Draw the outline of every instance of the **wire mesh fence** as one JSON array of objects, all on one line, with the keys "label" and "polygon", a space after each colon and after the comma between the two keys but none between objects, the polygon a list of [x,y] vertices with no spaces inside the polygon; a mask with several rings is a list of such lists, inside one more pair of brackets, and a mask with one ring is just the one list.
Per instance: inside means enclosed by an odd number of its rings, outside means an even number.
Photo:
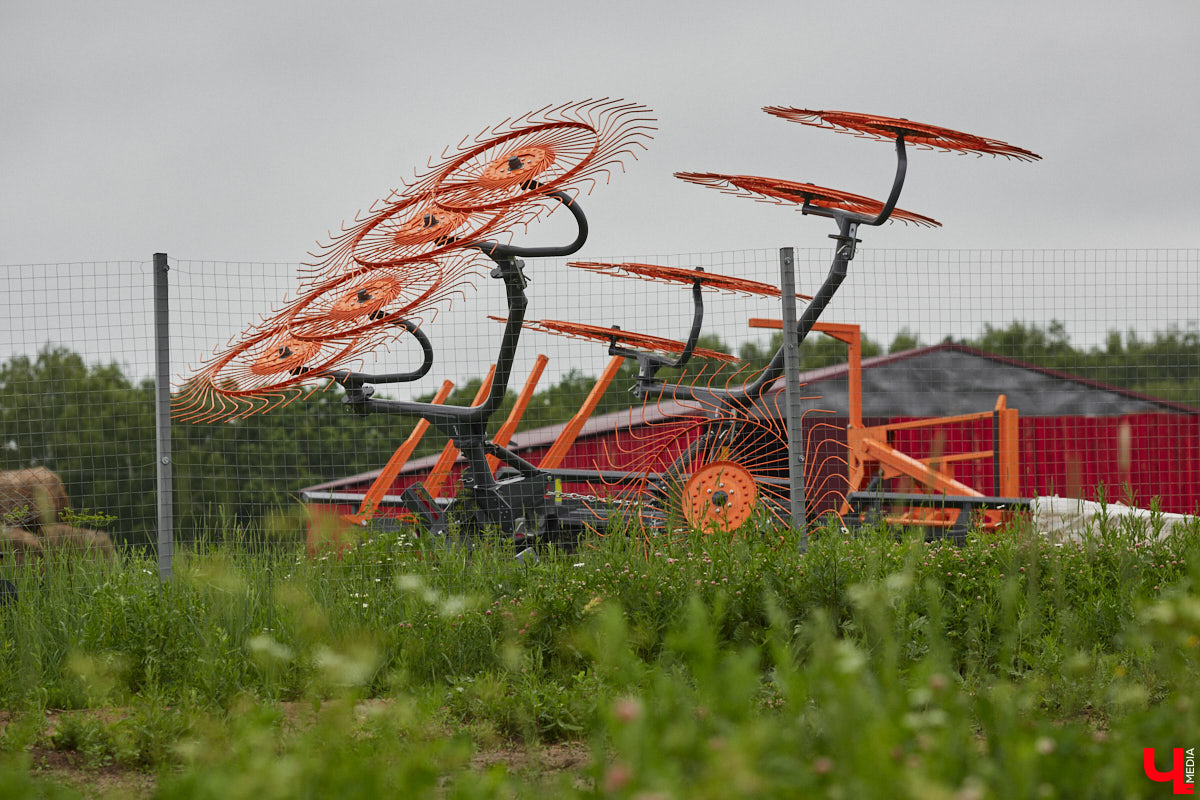
[{"label": "wire mesh fence", "polygon": [[4,471],[0,499],[8,546],[17,547],[17,531],[29,530],[40,538],[73,538],[72,530],[51,528],[60,521],[81,532],[106,526],[110,517],[118,521],[122,541],[145,541],[153,530],[155,517],[154,334],[150,263],[106,262],[85,264],[34,265],[2,268],[6,302],[4,316],[5,335],[0,341],[0,417],[3,427],[0,450]]},{"label": "wire mesh fence", "polygon": [[[845,512],[848,493],[868,488],[1020,496],[1108,497],[1182,514],[1200,511],[1200,287],[1200,250],[891,250],[860,248],[847,278],[801,349],[808,517]],[[0,353],[0,404],[5,570],[13,571],[26,553],[97,530],[121,546],[152,548],[158,536],[154,404],[155,349],[151,261],[3,267],[6,333]],[[433,428],[414,441],[415,416],[355,413],[342,387],[321,380],[303,382],[315,392],[240,418],[171,424],[174,536],[184,543],[237,531],[247,545],[272,541],[301,544],[311,533],[304,513],[314,510],[392,520],[404,515],[401,490],[421,483],[445,500],[464,479],[443,430]],[[614,358],[604,337],[562,336],[564,322],[685,341],[695,320],[692,286],[569,266],[563,259],[529,259],[524,268],[530,327],[519,338],[505,402],[487,422],[490,437],[511,421],[508,448],[537,467],[552,457],[563,470],[632,470],[654,427],[678,411],[716,415],[711,404],[638,399],[636,358]],[[174,392],[248,327],[294,300],[303,282],[297,265],[169,260],[171,372]],[[376,399],[429,400],[450,381],[447,404],[471,405],[497,358],[508,309],[504,286],[484,263],[471,266],[468,282],[420,322],[434,352],[433,367],[421,380],[376,386]],[[679,383],[725,387],[742,383],[773,356],[780,342],[778,296],[704,289],[701,349],[737,356],[736,365],[710,356],[661,374]],[[594,259],[692,269],[770,284],[780,282],[779,250]],[[765,500],[782,497],[788,462],[776,403],[762,405],[747,489]],[[354,369],[373,374],[411,370],[423,360],[418,341],[399,330],[354,361]],[[809,295],[826,274],[830,248],[798,248],[797,290]],[[548,493],[597,492],[594,482],[577,475]],[[694,454],[681,483],[707,480]],[[709,454],[708,461],[737,461],[727,448]],[[848,364],[855,341],[862,362]],[[611,383],[594,392],[607,367]],[[377,508],[364,507],[374,487]]]}]

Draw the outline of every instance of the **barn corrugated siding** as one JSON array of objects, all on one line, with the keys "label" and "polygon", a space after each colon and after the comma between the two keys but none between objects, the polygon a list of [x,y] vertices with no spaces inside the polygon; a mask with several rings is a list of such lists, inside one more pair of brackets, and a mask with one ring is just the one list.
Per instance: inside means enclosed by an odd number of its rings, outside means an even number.
[{"label": "barn corrugated siding", "polygon": [[[1152,498],[1158,498],[1162,511],[1181,513],[1200,513],[1200,415],[1146,413],[1106,417],[1022,417],[1019,422],[1020,492],[1025,497],[1055,495],[1095,499],[1102,486],[1107,498],[1148,508]],[[893,445],[916,458],[989,449],[992,441],[991,422],[985,420],[942,427],[945,437],[940,439],[936,429],[903,430],[894,433]],[[991,462],[968,462],[953,464],[953,477],[988,494],[993,491]]]}]

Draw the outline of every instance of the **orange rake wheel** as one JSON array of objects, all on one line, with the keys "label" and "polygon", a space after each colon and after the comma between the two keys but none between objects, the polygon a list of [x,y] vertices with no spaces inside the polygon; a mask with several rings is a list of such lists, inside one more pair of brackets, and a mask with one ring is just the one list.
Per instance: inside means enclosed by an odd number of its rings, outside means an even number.
[{"label": "orange rake wheel", "polygon": [[[639,413],[631,409],[627,422],[618,423],[605,463],[642,475],[638,482],[607,484],[606,489],[625,507],[639,509],[640,521],[652,536],[668,535],[682,529],[700,529],[712,533],[711,524],[725,524],[728,531],[751,516],[764,518],[770,525],[787,525],[790,514],[788,439],[784,415],[785,396],[782,390],[768,390],[757,396],[736,393],[739,387],[752,384],[755,374],[702,372],[662,394],[646,399]],[[820,417],[833,412],[812,406],[821,400],[816,395],[802,398],[809,407],[802,416],[808,435],[805,450],[808,507],[819,512],[836,509],[844,498],[842,485],[828,479],[831,474],[845,475],[845,457],[830,462],[827,444],[830,437]],[[716,476],[737,490],[735,495],[717,496]],[[743,517],[745,503],[753,507],[749,515]],[[748,475],[756,487],[752,493],[746,481]]]},{"label": "orange rake wheel", "polygon": [[459,251],[475,242],[509,237],[514,227],[527,223],[530,217],[516,210],[493,212],[463,212],[444,209],[431,197],[410,197],[394,194],[385,201],[375,204],[369,214],[331,238],[318,252],[309,254],[315,258],[300,271],[306,273],[305,288],[313,288],[333,278],[371,268],[397,267],[409,262],[426,261]]},{"label": "orange rake wheel", "polygon": [[[673,534],[681,530],[699,530],[705,533],[732,533],[758,513],[779,523],[786,519],[788,504],[788,466],[786,438],[781,422],[770,417],[762,419],[726,410],[716,416],[676,417],[653,423],[635,436],[633,461],[646,478],[622,492],[622,499],[637,502],[643,526],[656,535]],[[636,438],[645,442],[645,448],[636,445]]]},{"label": "orange rake wheel", "polygon": [[369,218],[348,230],[332,243],[323,261],[350,261],[357,267],[385,267],[409,260],[430,258],[506,232],[523,221],[508,213],[455,211],[444,208],[433,199],[405,197],[387,203]]},{"label": "orange rake wheel", "polygon": [[286,325],[262,329],[251,329],[244,334],[242,341],[219,354],[185,383],[172,402],[173,417],[190,422],[212,422],[249,416],[291,402],[316,390],[319,386],[303,386],[327,376],[330,371],[346,367],[356,362],[362,349],[362,336],[321,339],[296,337]]},{"label": "orange rake wheel", "polygon": [[[780,297],[780,291],[778,287],[766,283],[708,272],[701,268],[687,269],[632,262],[617,263],[587,262],[569,262],[567,266],[619,277],[630,277],[672,283],[692,284],[698,281],[705,287],[740,294],[745,296],[756,295],[772,297]],[[810,295],[796,294],[799,299],[812,300]]]},{"label": "orange rake wheel", "polygon": [[643,106],[618,100],[599,100],[543,108],[504,123],[480,134],[470,143],[460,145],[457,153],[447,154],[441,164],[431,167],[409,190],[432,193],[443,208],[463,212],[496,210],[535,200],[551,192],[573,189],[588,181],[593,187],[600,175],[606,176],[628,156],[636,158],[636,148],[644,149],[654,129],[650,110]]},{"label": "orange rake wheel", "polygon": [[420,319],[469,285],[480,255],[470,252],[376,269],[362,269],[324,282],[241,335],[239,342],[223,351],[188,380],[172,405],[176,417],[189,421],[210,422],[253,415],[290,402],[315,390],[302,385],[362,362],[361,355],[387,345]]},{"label": "orange rake wheel", "polygon": [[[557,320],[542,320],[538,321],[525,321],[523,327],[531,330],[583,339],[626,345],[633,348],[666,354],[678,354],[683,352],[686,346],[684,342],[646,334],[622,330],[616,327],[605,328],[601,326]],[[733,363],[739,360],[736,356],[709,349],[696,347],[692,356]],[[491,319],[503,322],[503,318],[491,316]]]},{"label": "orange rake wheel", "polygon": [[766,106],[763,110],[777,117],[807,125],[885,141],[893,141],[902,136],[905,142],[920,147],[945,151],[994,155],[1025,161],[1041,160],[1040,155],[999,140],[974,135],[938,126],[914,122],[905,119],[850,112],[801,109],[779,106]]},{"label": "orange rake wheel", "polygon": [[[779,204],[811,204],[822,208],[846,211],[867,216],[876,216],[884,209],[884,204],[874,199],[834,189],[780,179],[741,175],[728,175],[713,173],[677,172],[675,177],[688,182],[717,189],[728,194]],[[927,216],[895,208],[888,219],[932,227],[940,226],[939,222]]]},{"label": "orange rake wheel", "polygon": [[465,293],[466,288],[475,286],[471,279],[481,273],[479,252],[468,251],[443,255],[436,259],[408,261],[387,267],[364,269],[331,279],[318,285],[283,310],[276,318],[287,322],[296,336],[323,338],[354,335],[380,329],[407,317],[418,317],[437,310],[439,305]]},{"label": "orange rake wheel", "polygon": [[460,156],[449,168],[435,189],[439,202],[449,209],[492,210],[535,198],[547,192],[556,190],[589,165],[595,153],[598,142],[595,129],[584,123],[562,122],[542,125],[504,135],[478,145]]}]

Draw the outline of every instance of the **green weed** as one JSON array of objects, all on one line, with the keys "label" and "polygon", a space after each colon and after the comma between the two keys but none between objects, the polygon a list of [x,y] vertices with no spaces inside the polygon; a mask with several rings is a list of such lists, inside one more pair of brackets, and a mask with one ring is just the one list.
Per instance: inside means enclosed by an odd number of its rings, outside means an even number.
[{"label": "green weed", "polygon": [[[1190,700],[1200,668],[1200,525],[1160,540],[1151,521],[1143,526],[1103,523],[1081,541],[1057,545],[1027,531],[973,536],[961,547],[879,528],[851,538],[834,527],[813,533],[803,554],[793,533],[662,539],[610,531],[570,552],[545,551],[536,563],[517,560],[511,546],[496,540],[458,548],[402,532],[370,535],[348,552],[309,557],[283,537],[267,548],[253,531],[213,537],[178,554],[174,579],[159,585],[154,563],[132,552],[118,569],[79,560],[27,577],[18,601],[0,615],[0,706],[25,712],[4,731],[4,750],[53,747],[81,752],[90,764],[162,769],[162,797],[283,797],[407,792],[408,796],[670,796],[1107,797],[1150,796],[1155,787],[1141,773],[1141,747],[1181,747],[1200,738],[1200,709]],[[593,765],[561,780],[528,780],[499,767],[469,768],[476,746],[509,739],[538,743],[591,740]],[[33,724],[46,709],[73,709],[51,734]]]}]

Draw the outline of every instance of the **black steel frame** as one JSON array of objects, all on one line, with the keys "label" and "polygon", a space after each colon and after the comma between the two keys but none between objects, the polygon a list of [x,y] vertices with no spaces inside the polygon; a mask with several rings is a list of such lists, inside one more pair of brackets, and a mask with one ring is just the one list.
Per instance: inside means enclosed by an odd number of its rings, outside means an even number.
[{"label": "black steel frame", "polygon": [[[490,275],[504,282],[508,313],[487,398],[478,406],[460,406],[373,398],[374,385],[414,381],[427,373],[432,364],[433,349],[428,337],[410,322],[401,325],[418,339],[424,355],[421,366],[411,372],[380,375],[343,371],[329,373],[345,390],[344,402],[357,412],[419,416],[450,437],[464,456],[463,490],[445,505],[434,500],[420,483],[407,488],[402,498],[405,506],[435,534],[447,533],[456,509],[465,512],[456,516],[471,534],[493,526],[511,534],[519,541],[540,538],[594,513],[570,504],[565,508],[548,496],[551,480],[578,478],[572,470],[545,471],[538,468],[515,453],[488,440],[486,426],[503,401],[510,379],[528,302],[526,295],[525,258],[562,257],[576,253],[588,239],[588,222],[577,200],[562,191],[545,194],[569,210],[577,226],[576,238],[565,246],[523,247],[487,241],[466,242],[461,246],[480,250],[496,264]],[[493,475],[486,457],[493,456],[516,473],[502,478]]]}]

